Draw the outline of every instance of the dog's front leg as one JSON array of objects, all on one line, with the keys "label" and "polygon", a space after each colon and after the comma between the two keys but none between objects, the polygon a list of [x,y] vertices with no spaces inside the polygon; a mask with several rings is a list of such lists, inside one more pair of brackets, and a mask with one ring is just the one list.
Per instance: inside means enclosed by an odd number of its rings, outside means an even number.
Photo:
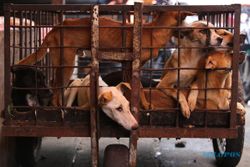
[{"label": "dog's front leg", "polygon": [[196,82],[194,82],[193,84],[192,82],[190,93],[189,91],[188,100],[188,104],[190,108],[191,112],[194,111],[195,108],[197,103],[198,94],[199,94],[198,86]]},{"label": "dog's front leg", "polygon": [[173,97],[176,101],[178,98],[178,102],[180,103],[182,113],[184,117],[189,118],[190,116],[190,111],[188,103],[185,96],[181,91],[177,92],[176,88],[174,88],[174,82],[170,82],[173,81],[173,77],[172,80],[169,78],[172,78],[168,76],[168,74],[166,74],[159,84],[157,85],[157,89],[158,88],[167,95]]}]

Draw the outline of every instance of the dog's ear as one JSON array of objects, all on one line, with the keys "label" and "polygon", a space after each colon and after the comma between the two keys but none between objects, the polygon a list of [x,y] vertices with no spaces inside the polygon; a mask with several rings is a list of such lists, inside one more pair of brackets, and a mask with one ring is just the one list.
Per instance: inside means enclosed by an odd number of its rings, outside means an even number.
[{"label": "dog's ear", "polygon": [[108,92],[105,92],[98,96],[100,97],[98,98],[99,100],[99,104],[102,105],[106,104],[111,101],[113,96],[111,91],[106,91]]},{"label": "dog's ear", "polygon": [[205,68],[208,69],[215,69],[217,65],[216,61],[215,61],[210,55],[206,60]]},{"label": "dog's ear", "polygon": [[129,83],[125,82],[123,82],[119,83],[116,87],[117,89],[121,91],[128,101],[129,99],[130,101],[131,95],[131,91],[132,89]]},{"label": "dog's ear", "polygon": [[[193,16],[198,14],[196,13],[195,13],[188,11],[183,11],[180,13],[180,17],[181,21],[185,20],[186,16]],[[177,17],[179,17],[179,14],[177,14]],[[176,18],[177,20],[179,19],[177,18]]]},{"label": "dog's ear", "polygon": [[175,30],[173,31],[173,35],[174,37],[179,38],[179,35],[181,39],[185,37],[186,36],[187,36],[193,32],[193,29],[178,29],[180,30]]},{"label": "dog's ear", "polygon": [[124,93],[128,91],[129,90],[130,92],[132,88],[131,87],[129,83],[125,82],[123,82],[119,83],[116,87],[117,89]]}]

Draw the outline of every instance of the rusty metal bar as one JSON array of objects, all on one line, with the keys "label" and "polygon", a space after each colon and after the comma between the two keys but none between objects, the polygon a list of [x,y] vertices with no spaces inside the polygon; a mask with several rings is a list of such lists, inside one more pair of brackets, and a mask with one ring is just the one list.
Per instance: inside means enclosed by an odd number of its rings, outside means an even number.
[{"label": "rusty metal bar", "polygon": [[[142,126],[138,131],[139,137],[143,138],[154,137],[174,138],[178,137],[183,138],[223,138],[236,138],[238,131],[236,127],[236,129],[226,128],[180,128],[177,132],[176,128],[159,127],[147,126]],[[8,126],[4,125],[2,128],[2,136],[39,136],[62,137],[90,137],[89,126],[77,125],[79,126],[51,126],[43,125],[45,126],[37,125],[32,125],[22,126],[14,125]],[[122,128],[110,126],[105,126],[101,128],[101,137],[128,137],[129,133]]]},{"label": "rusty metal bar", "polygon": [[11,100],[11,91],[10,82],[11,84],[10,75],[11,70],[10,67],[10,18],[11,6],[10,4],[6,4],[4,7],[4,34],[4,45],[5,43],[4,50],[4,87],[4,101],[5,117],[6,119],[10,119],[10,116],[8,112],[8,108],[10,104]]},{"label": "rusty metal bar", "polygon": [[[60,28],[60,42],[59,46],[60,47],[59,49],[60,57],[59,61],[61,67],[62,66],[64,65],[64,57],[65,59],[64,53],[65,55],[64,50],[64,29],[62,28]],[[59,82],[61,82],[61,87],[64,87],[65,86],[64,79],[64,68],[60,68],[60,72],[58,69],[57,67],[57,73],[59,71],[59,73],[55,74],[61,77],[60,78]],[[60,91],[62,96],[60,97],[59,98],[61,102],[61,103],[58,104],[62,104],[60,105],[64,106],[64,98],[63,93],[64,95],[64,89],[60,89],[59,91],[58,89],[58,93]],[[63,11],[60,11],[59,18],[58,18],[60,26],[61,25],[63,25]],[[55,82],[54,80],[53,82]],[[56,82],[58,82],[57,80]]]},{"label": "rusty metal bar", "polygon": [[236,111],[238,96],[238,72],[239,60],[240,44],[239,46],[240,42],[240,21],[241,9],[241,5],[237,4],[235,4],[235,9],[234,26],[235,26],[234,33],[234,41],[233,50],[233,58],[232,69],[233,67],[232,76],[232,91],[231,98],[232,98],[230,106],[231,111],[230,118],[230,128],[235,128],[236,126]]},{"label": "rusty metal bar", "polygon": [[[23,27],[19,27],[19,47],[20,45],[19,54],[19,59],[22,59],[23,57],[23,48],[22,50],[23,44],[23,28],[21,28]],[[21,11],[20,14],[19,22],[20,26],[24,25],[23,24],[23,11]]]},{"label": "rusty metal bar", "polygon": [[91,46],[92,64],[92,68],[90,76],[90,88],[91,92],[90,97],[91,100],[90,117],[91,135],[90,133],[91,139],[91,147],[92,167],[98,167],[99,165],[99,150],[98,141],[99,139],[98,134],[97,109],[98,104],[97,100],[98,96],[98,85],[99,87],[98,78],[99,65],[98,58],[99,38],[99,27],[98,29],[99,23],[99,6],[95,4],[92,8],[91,13],[91,41]]},{"label": "rusty metal bar", "polygon": [[[143,14],[142,10],[143,6],[142,3],[135,3],[134,8],[134,19],[133,40],[133,51],[134,59],[132,63],[132,78],[131,83],[132,87],[131,100],[131,109],[136,119],[139,120],[139,110],[140,106],[139,105],[140,99],[138,98],[140,90],[140,62],[141,50],[142,46],[141,46],[142,26],[142,14]],[[137,147],[138,134],[137,130],[132,130],[130,137],[130,141],[129,146],[130,146],[129,153],[129,166],[132,167],[136,167]]]},{"label": "rusty metal bar", "polygon": [[[184,6],[186,5],[180,6],[162,6],[158,5],[150,6],[145,5],[143,9],[143,12],[160,11],[158,12],[173,11],[186,11],[188,8],[188,11],[197,12],[211,12],[215,11],[220,12],[227,12],[236,10],[234,5],[210,5]],[[62,5],[53,5],[53,6],[46,4],[41,4],[37,5],[31,4],[33,5],[27,4],[17,4],[13,5],[13,10],[21,10],[25,9],[38,10],[36,11],[42,10],[51,11],[64,10],[62,11],[71,10],[81,10],[85,11],[87,10],[91,10],[91,6],[89,5],[82,5],[84,4],[78,5],[74,4]],[[110,11],[114,12],[123,11],[129,11],[133,10],[133,5],[99,5],[100,11]]]},{"label": "rusty metal bar", "polygon": [[175,129],[177,128],[169,128],[159,127],[155,127],[149,126],[151,127],[141,127],[139,131],[139,136],[142,137],[156,137],[179,138],[204,138],[212,138],[210,137],[217,138],[235,138],[239,135],[238,134],[237,128],[233,129],[229,128],[204,128],[178,128],[178,130]]},{"label": "rusty metal bar", "polygon": [[[16,42],[16,36],[15,38],[16,34],[16,28],[14,25],[13,30],[13,36],[12,45],[14,46],[10,46],[12,49],[12,55],[8,55],[11,56],[12,56],[12,60],[11,65],[15,64],[15,56],[14,55],[16,54],[15,50],[16,52],[15,48]],[[16,18],[15,11],[13,11],[13,24],[16,25]],[[9,30],[9,27],[8,28]]]}]

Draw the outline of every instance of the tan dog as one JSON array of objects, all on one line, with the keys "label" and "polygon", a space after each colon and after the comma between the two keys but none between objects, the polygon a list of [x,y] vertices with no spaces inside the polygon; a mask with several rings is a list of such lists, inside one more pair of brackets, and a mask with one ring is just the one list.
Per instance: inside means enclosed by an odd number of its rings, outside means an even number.
[{"label": "tan dog", "polygon": [[[79,48],[91,48],[91,30],[90,28],[91,22],[90,18],[83,18],[79,19],[66,19],[63,23],[63,25],[78,26],[90,26],[85,28],[82,27],[78,28],[63,28],[63,40],[65,48],[62,49],[64,54],[62,57],[64,67],[65,66],[73,66],[74,63],[76,50]],[[46,54],[48,48],[49,48],[53,66],[60,66],[60,49],[55,47],[60,47],[60,34],[61,30],[57,27],[55,27],[47,34],[41,46],[36,52],[32,54],[21,60],[18,64],[25,65],[31,65],[42,59]],[[125,47],[130,49],[131,52],[132,48],[132,39],[133,37],[132,32],[132,28],[125,29],[117,28],[100,28],[100,37],[99,42],[100,48],[120,48],[122,45],[122,30],[125,30],[126,38],[126,42]],[[142,32],[142,48],[157,47],[157,48],[153,49],[153,57],[157,56],[159,47],[164,47],[166,43],[172,35],[172,29],[153,29],[145,28]],[[158,15],[152,22],[144,25],[148,27],[159,26],[170,26],[168,27],[176,26],[184,20],[187,15],[195,15],[190,12],[183,12],[179,13],[174,11],[175,12],[163,12]],[[55,69],[55,79],[52,84],[53,87],[59,87],[62,85],[68,85],[70,78],[72,74],[73,68],[65,68],[64,71],[63,81],[60,74],[60,70]],[[122,23],[108,18],[100,17],[99,22],[100,26],[115,26],[117,27],[122,26]],[[143,64],[150,59],[151,53],[149,49],[142,50],[141,60],[141,64]],[[60,96],[60,90],[54,90],[54,97],[53,101],[54,105],[60,104],[59,98]],[[127,24],[124,26],[131,26],[131,24]]]},{"label": "tan dog", "polygon": [[[181,39],[179,41],[179,46],[184,48],[179,50],[175,50],[173,54],[167,62],[165,63],[164,68],[178,68],[178,54],[180,55],[179,68],[199,68],[199,63],[202,58],[204,58],[207,52],[202,47],[209,46],[220,46],[222,39],[215,31],[215,29],[207,29],[210,27],[214,27],[210,22],[208,25],[206,21],[195,21],[189,26],[200,29],[193,29],[181,30],[180,35]],[[157,88],[161,89],[163,92],[177,100],[177,88],[176,90],[178,75],[178,70],[166,70],[162,77],[160,82],[157,86]],[[183,69],[179,73],[179,87],[188,87],[192,82],[197,74],[197,70]],[[179,98],[178,100],[180,104],[182,113],[185,117],[190,118],[190,109],[186,99],[182,91],[179,91]],[[191,48],[196,47],[198,48]]]},{"label": "tan dog", "polygon": [[[123,92],[127,90],[127,84],[125,83],[121,83],[115,87],[110,87],[103,81],[101,77],[99,77],[99,88],[98,101],[100,106],[105,114],[128,130],[134,129],[138,129],[138,124],[136,120],[131,113],[130,108],[129,101],[124,97]],[[66,106],[71,107],[73,102],[76,98],[77,96],[78,106],[82,109],[90,109],[90,92],[89,88],[90,84],[90,77],[88,74],[85,78],[81,79],[77,79],[73,81],[70,85],[68,89],[65,90],[64,95],[65,99],[67,102]]]},{"label": "tan dog", "polygon": [[215,32],[223,38],[223,40],[220,46],[222,47],[226,47],[221,49],[224,49],[226,51],[232,50],[233,44],[233,37],[234,37],[232,32],[228,31],[224,29],[215,29]]},{"label": "tan dog", "polygon": [[[206,92],[207,100],[206,109],[221,109],[225,110],[230,109],[230,100],[231,96],[229,90],[223,88],[227,87],[226,85],[226,81],[229,76],[231,77],[231,72],[230,68],[232,67],[232,53],[220,51],[215,51],[210,53],[203,63],[205,68],[210,70],[207,73],[207,80],[205,71],[199,71],[197,76],[197,80],[193,82],[191,86],[191,90],[188,97],[188,102],[191,110],[193,111],[195,108],[199,109],[205,107],[205,101],[206,103],[205,94],[205,90],[199,90],[201,89],[205,89],[206,84],[208,89]],[[243,105],[237,102],[237,110],[241,115],[245,115],[245,109]]]}]

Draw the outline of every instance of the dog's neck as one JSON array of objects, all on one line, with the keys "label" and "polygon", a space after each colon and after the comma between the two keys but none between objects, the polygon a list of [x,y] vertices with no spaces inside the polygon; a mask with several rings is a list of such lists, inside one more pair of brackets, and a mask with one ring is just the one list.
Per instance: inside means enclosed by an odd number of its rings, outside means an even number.
[{"label": "dog's neck", "polygon": [[208,73],[207,86],[210,88],[224,88],[225,86],[225,84],[226,80],[230,73],[229,72],[225,73],[220,72],[216,71],[209,71]]},{"label": "dog's neck", "polygon": [[[161,47],[161,46],[165,46],[166,44],[170,39],[170,38],[172,35],[171,33],[173,32],[172,29],[162,28],[158,29],[152,29],[152,46]],[[156,19],[152,21],[153,22],[147,25],[150,26],[158,26],[162,27],[167,26],[171,27],[174,26],[178,26],[178,22],[176,20],[172,20],[170,19],[174,19],[171,12],[163,12],[165,13],[161,13]]]}]

